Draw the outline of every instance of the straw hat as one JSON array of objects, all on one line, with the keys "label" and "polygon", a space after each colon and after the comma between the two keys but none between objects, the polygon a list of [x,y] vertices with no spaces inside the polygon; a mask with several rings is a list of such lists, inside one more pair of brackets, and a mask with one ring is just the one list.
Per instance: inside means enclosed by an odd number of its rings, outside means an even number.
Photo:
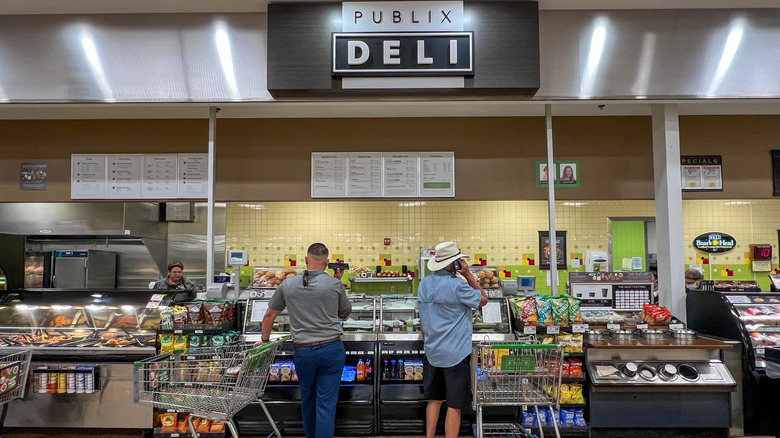
[{"label": "straw hat", "polygon": [[461,254],[463,253],[461,251],[454,242],[448,241],[436,245],[434,252],[435,253],[434,257],[428,260],[427,267],[432,271],[437,271],[447,266],[456,260],[463,258],[469,258]]}]

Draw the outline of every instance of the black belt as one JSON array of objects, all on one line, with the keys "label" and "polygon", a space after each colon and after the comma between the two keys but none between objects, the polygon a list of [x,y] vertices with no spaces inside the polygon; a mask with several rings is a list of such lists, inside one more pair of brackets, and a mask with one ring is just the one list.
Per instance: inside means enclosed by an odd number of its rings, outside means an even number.
[{"label": "black belt", "polygon": [[314,346],[328,343],[333,342],[340,340],[340,337],[336,337],[331,339],[321,341],[317,341],[309,343],[299,343],[295,344],[296,349],[297,348],[302,348]]}]

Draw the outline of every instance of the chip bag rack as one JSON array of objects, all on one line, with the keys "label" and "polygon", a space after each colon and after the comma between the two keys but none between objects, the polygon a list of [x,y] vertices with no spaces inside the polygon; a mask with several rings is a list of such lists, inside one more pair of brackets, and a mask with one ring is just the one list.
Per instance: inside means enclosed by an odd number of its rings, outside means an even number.
[{"label": "chip bag rack", "polygon": [[199,436],[193,421],[197,418],[226,423],[233,437],[239,437],[232,416],[251,403],[258,401],[277,437],[282,436],[261,398],[269,377],[270,367],[281,344],[290,337],[284,337],[271,343],[254,348],[250,345],[241,343],[214,349],[201,353],[190,353],[177,351],[172,354],[162,354],[134,363],[134,402],[157,408],[190,412],[187,422],[193,438]]}]

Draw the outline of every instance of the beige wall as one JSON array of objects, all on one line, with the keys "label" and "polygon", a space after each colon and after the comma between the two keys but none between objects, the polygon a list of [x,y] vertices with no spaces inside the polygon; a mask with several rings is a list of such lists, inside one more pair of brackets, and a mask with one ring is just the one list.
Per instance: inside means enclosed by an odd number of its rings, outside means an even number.
[{"label": "beige wall", "polygon": [[[456,151],[456,200],[546,200],[546,190],[534,187],[534,162],[546,156],[543,118],[501,118],[361,119],[223,119],[218,122],[217,155],[217,201],[281,201],[309,199],[310,153],[316,151]],[[0,188],[3,202],[27,202],[66,201],[70,199],[70,155],[80,153],[167,153],[207,151],[208,125],[207,120],[91,120],[87,121],[0,121]],[[553,121],[556,159],[571,159],[580,161],[580,189],[559,189],[555,195],[562,200],[653,199],[652,143],[650,117],[556,117]],[[709,199],[772,198],[770,149],[780,149],[780,116],[687,116],[680,118],[682,153],[694,155],[722,155],[724,162],[724,192],[683,195],[687,199]],[[29,161],[48,162],[49,178],[47,191],[20,191],[18,182],[20,163]]]}]

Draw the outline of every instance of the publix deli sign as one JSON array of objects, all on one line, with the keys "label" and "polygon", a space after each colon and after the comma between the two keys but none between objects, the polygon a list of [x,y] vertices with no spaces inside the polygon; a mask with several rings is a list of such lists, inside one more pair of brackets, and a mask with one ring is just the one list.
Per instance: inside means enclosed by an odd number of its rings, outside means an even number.
[{"label": "publix deli sign", "polygon": [[736,239],[729,234],[714,232],[698,235],[693,241],[693,246],[699,251],[707,253],[722,253],[730,251],[736,246]]}]

